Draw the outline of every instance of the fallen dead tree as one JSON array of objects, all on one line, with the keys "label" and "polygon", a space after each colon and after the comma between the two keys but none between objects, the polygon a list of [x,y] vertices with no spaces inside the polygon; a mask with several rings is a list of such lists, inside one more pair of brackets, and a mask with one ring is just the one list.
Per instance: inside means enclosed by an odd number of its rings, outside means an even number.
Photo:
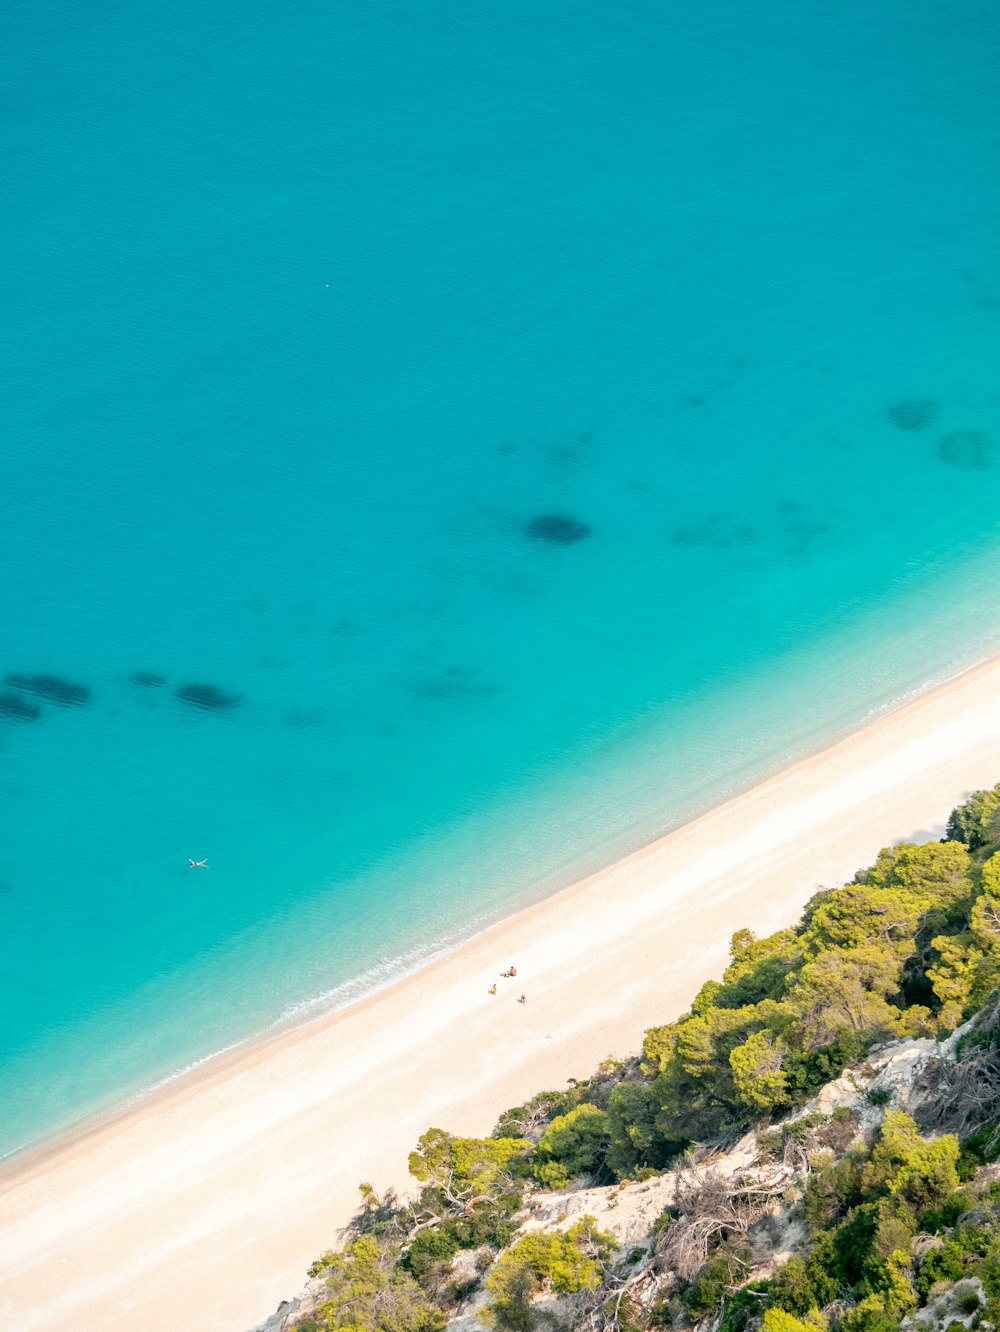
[{"label": "fallen dead tree", "polygon": [[782,1161],[768,1166],[754,1165],[730,1175],[714,1167],[691,1167],[678,1171],[674,1209],[680,1214],[660,1231],[651,1251],[632,1272],[624,1273],[620,1268],[606,1267],[600,1287],[584,1296],[573,1325],[577,1332],[616,1332],[629,1325],[636,1308],[648,1308],[656,1299],[677,1285],[692,1280],[705,1264],[716,1245],[729,1238],[743,1238],[772,1211],[774,1205],[796,1178],[801,1178],[808,1170],[805,1154],[797,1144],[788,1143]]},{"label": "fallen dead tree", "polygon": [[1000,1133],[1000,999],[1000,991],[981,1013],[956,1060],[938,1059],[924,1073],[925,1090],[933,1092],[916,1112],[917,1121],[923,1129],[957,1134],[962,1140],[985,1130],[992,1130],[995,1137]]},{"label": "fallen dead tree", "polygon": [[712,1249],[723,1239],[744,1236],[765,1216],[791,1183],[796,1169],[789,1160],[763,1170],[751,1168],[728,1177],[715,1170],[682,1172],[678,1180],[676,1202],[680,1216],[661,1232],[656,1244],[657,1262],[661,1270],[669,1269],[683,1281],[690,1281],[704,1265]]}]

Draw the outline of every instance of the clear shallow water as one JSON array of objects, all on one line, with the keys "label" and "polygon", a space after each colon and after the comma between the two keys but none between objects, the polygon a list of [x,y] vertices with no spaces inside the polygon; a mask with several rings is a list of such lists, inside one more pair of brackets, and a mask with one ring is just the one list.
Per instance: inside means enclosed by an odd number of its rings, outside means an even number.
[{"label": "clear shallow water", "polygon": [[[627,5],[248,7],[14,5],[4,8],[6,161],[12,163],[2,240],[4,365],[1,673],[48,671],[91,687],[91,702],[0,722],[0,1151],[22,1144],[351,983],[369,983],[696,810],[1000,639],[994,557],[1000,478],[997,19],[987,4],[813,6]],[[192,709],[173,692],[195,681],[240,697],[229,710]],[[569,545],[530,535],[543,514],[566,514],[590,533]],[[162,674],[162,688],[133,684],[135,671]]]}]

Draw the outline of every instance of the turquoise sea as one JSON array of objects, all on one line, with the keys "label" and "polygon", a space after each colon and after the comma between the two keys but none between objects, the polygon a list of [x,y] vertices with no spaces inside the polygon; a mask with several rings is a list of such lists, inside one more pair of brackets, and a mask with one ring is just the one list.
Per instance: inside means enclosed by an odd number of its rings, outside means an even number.
[{"label": "turquoise sea", "polygon": [[738,4],[732,0],[293,3],[9,0],[1,14],[4,186],[0,247],[3,352],[0,707],[0,1153],[39,1139],[236,1041],[359,992],[683,819],[1000,643],[1000,18],[989,0]]}]

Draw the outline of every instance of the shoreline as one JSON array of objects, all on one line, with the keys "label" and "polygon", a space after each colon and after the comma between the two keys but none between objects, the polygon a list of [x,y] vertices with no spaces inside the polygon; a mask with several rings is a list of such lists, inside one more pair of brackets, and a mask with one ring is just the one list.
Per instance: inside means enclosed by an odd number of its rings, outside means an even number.
[{"label": "shoreline", "polygon": [[[45,1161],[142,1111],[146,1107],[259,1054],[286,1038],[293,1038],[381,995],[520,916],[654,850],[674,834],[733,804],[767,783],[834,749],[844,742],[919,701],[1000,660],[999,652],[992,656],[950,669],[886,702],[869,708],[856,724],[845,727],[831,739],[821,740],[803,750],[795,760],[751,777],[720,800],[646,838],[638,838],[635,847],[601,862],[597,867],[575,874],[568,869],[548,875],[532,888],[532,900],[462,936],[441,945],[435,952],[417,962],[403,961],[385,979],[331,1004],[329,994],[305,1002],[298,1014],[279,1017],[263,1029],[208,1054],[149,1085],[129,1093],[38,1140],[0,1154],[0,1193],[6,1180],[23,1174]],[[599,858],[600,847],[570,857],[566,865],[578,868]],[[336,989],[349,989],[355,982],[348,981]]]},{"label": "shoreline", "polygon": [[[503,1109],[546,1087],[589,1074],[602,1058],[635,1052],[646,1027],[677,1017],[703,981],[719,971],[732,931],[747,924],[761,934],[792,921],[819,884],[839,885],[888,841],[940,835],[949,810],[970,790],[1000,780],[1000,656],[953,675],[617,862],[488,927],[422,966],[343,1006],[222,1051],[122,1107],[0,1161],[0,1313],[25,1332],[71,1316],[81,1331],[132,1327],[246,1332],[301,1287],[309,1262],[332,1243],[353,1207],[357,1182],[369,1178],[377,1189],[406,1186],[406,1154],[432,1122],[458,1132],[487,1133]],[[519,976],[490,998],[486,988],[513,960]]]},{"label": "shoreline", "polygon": [[869,708],[853,721],[839,725],[806,747],[733,783],[717,800],[708,798],[689,815],[652,827],[648,820],[635,823],[633,837],[619,836],[568,856],[562,868],[548,874],[523,893],[521,903],[508,912],[478,924],[471,934],[457,933],[418,961],[407,955],[385,966],[385,975],[364,987],[365,973],[299,1004],[263,1028],[201,1057],[154,1082],[128,1092],[40,1138],[0,1153],[0,1190],[5,1180],[30,1169],[33,1165],[134,1114],[156,1100],[264,1050],[280,1039],[301,1033],[389,990],[497,927],[653,849],[671,835],[742,798],[763,784],[826,752],[916,702],[1000,659],[1000,650],[944,668],[924,682]]}]

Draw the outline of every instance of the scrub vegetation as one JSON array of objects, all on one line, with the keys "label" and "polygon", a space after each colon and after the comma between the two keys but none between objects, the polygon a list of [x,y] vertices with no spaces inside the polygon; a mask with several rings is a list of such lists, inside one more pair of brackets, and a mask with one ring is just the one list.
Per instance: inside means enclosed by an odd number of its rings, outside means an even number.
[{"label": "scrub vegetation", "polygon": [[[815,894],[798,925],[759,940],[747,929],[733,935],[730,964],[721,979],[706,984],[681,1020],[647,1030],[640,1058],[604,1064],[592,1077],[506,1111],[489,1139],[461,1138],[434,1127],[423,1135],[409,1161],[419,1193],[407,1203],[362,1185],[362,1204],[342,1250],[326,1254],[312,1269],[326,1283],[311,1313],[294,1325],[298,1332],[391,1332],[443,1328],[459,1313],[499,1332],[553,1327],[626,1331],[710,1324],[724,1332],[894,1332],[905,1324],[917,1332],[990,1331],[1000,1318],[1000,1188],[990,1166],[1000,1147],[1000,783],[953,811],[944,841],[891,846],[844,887]],[[825,1085],[896,1039],[945,1037],[978,1013],[963,1036],[959,1053],[917,1120],[892,1104],[892,1091],[877,1086],[831,1115],[802,1109]],[[672,1202],[630,1252],[573,1203],[575,1191],[655,1180],[672,1171]],[[756,1133],[753,1167],[716,1171],[704,1162],[720,1158],[751,1129]],[[550,1191],[564,1191],[566,1224],[535,1226],[532,1209]]]}]

